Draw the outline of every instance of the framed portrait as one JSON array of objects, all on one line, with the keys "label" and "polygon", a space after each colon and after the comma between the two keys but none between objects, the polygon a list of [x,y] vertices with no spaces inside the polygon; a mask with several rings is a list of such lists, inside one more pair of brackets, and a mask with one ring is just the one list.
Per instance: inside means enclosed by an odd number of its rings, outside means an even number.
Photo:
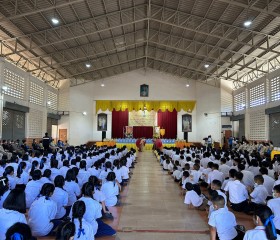
[{"label": "framed portrait", "polygon": [[140,86],[140,97],[148,97],[149,95],[149,85],[143,84],[141,85]]},{"label": "framed portrait", "polygon": [[98,114],[97,119],[97,131],[107,131],[107,114],[101,113],[102,114]]},{"label": "framed portrait", "polygon": [[182,114],[182,132],[192,132],[192,115],[188,114],[184,114],[183,116]]}]

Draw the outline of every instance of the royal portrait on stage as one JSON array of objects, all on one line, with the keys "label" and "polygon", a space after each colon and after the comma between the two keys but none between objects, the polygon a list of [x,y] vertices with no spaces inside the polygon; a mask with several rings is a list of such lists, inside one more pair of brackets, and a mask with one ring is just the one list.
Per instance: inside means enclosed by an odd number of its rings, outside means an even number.
[{"label": "royal portrait on stage", "polygon": [[98,114],[97,121],[97,131],[107,131],[107,114],[101,113],[102,114]]},{"label": "royal portrait on stage", "polygon": [[140,86],[140,97],[149,97],[149,85],[143,84],[141,85]]},{"label": "royal portrait on stage", "polygon": [[183,116],[182,114],[182,132],[192,132],[192,115],[188,114],[184,114]]}]

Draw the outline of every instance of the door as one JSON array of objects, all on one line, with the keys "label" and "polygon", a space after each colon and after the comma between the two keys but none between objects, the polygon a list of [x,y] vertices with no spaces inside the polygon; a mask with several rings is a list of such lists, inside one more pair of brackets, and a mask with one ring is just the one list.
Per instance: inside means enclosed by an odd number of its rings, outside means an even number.
[{"label": "door", "polygon": [[3,109],[2,126],[2,139],[9,140],[7,139],[13,140],[21,139],[19,140],[21,140],[25,138],[25,113],[23,112],[13,110],[5,108]]},{"label": "door", "polygon": [[67,140],[67,129],[59,129],[59,140],[63,141],[65,143]]},{"label": "door", "polygon": [[232,136],[232,131],[230,130],[225,130],[224,133],[224,144],[227,149],[229,147],[228,143],[228,139]]},{"label": "door", "polygon": [[273,141],[273,145],[279,147],[280,145],[280,113],[269,114],[269,140]]},{"label": "door", "polygon": [[245,119],[240,119],[239,122],[239,130],[238,137],[240,141],[243,135],[244,137],[245,135]]}]

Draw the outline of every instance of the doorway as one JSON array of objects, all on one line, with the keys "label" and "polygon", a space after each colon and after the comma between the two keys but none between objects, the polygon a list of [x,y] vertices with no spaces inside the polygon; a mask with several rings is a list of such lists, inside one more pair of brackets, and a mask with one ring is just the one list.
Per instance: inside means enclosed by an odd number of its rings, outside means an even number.
[{"label": "doorway", "polygon": [[67,129],[59,129],[59,140],[63,141],[65,143],[67,140]]}]

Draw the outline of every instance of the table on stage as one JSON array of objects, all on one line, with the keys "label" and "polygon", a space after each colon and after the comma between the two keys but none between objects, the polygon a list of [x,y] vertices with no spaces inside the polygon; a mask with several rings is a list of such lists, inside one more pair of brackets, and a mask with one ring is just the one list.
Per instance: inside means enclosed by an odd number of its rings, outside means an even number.
[{"label": "table on stage", "polygon": [[116,141],[111,140],[113,141],[105,141],[101,142],[101,141],[95,143],[97,147],[106,146],[115,146],[116,145]]},{"label": "table on stage", "polygon": [[271,159],[273,159],[276,154],[278,155],[279,154],[280,156],[280,150],[273,150],[271,153]]}]

